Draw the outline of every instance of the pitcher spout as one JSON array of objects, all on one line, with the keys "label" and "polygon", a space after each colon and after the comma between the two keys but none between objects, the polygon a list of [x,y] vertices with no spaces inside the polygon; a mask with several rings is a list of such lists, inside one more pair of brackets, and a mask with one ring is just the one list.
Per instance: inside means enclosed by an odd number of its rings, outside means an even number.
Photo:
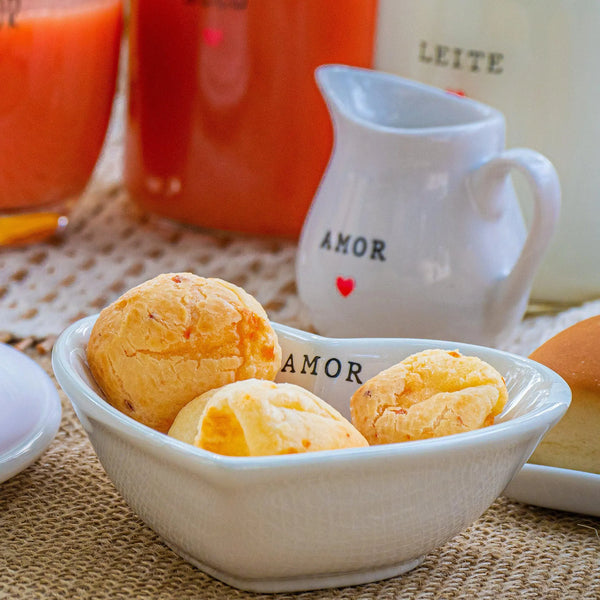
[{"label": "pitcher spout", "polygon": [[332,65],[319,66],[315,71],[315,78],[319,89],[327,105],[333,120],[335,121],[337,116],[345,115],[348,118],[352,118],[355,112],[353,105],[352,98],[354,88],[353,83],[355,81],[354,70],[343,65]]},{"label": "pitcher spout", "polygon": [[335,64],[319,66],[315,72],[317,84],[328,106],[334,122],[342,118],[373,131],[395,132],[399,134],[406,134],[431,129],[445,129],[492,120],[502,119],[501,114],[493,108],[469,99],[459,97],[437,88],[391,74],[370,69]]}]

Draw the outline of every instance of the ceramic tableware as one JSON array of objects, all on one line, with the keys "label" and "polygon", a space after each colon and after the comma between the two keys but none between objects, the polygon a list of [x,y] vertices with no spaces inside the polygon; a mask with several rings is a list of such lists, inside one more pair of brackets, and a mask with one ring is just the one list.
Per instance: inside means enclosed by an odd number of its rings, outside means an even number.
[{"label": "ceramic tableware", "polygon": [[62,413],[60,399],[55,385],[43,369],[23,353],[8,345],[0,343],[0,483],[7,480],[21,472],[37,460],[47,448],[54,438],[59,428]]},{"label": "ceramic tableware", "polygon": [[[599,71],[597,58],[600,52],[600,3],[591,0],[386,0],[379,1],[375,65],[378,69],[458,92],[496,107],[506,116],[508,145],[536,148],[551,160],[561,179],[563,206],[556,233],[534,279],[531,297],[536,304],[573,304],[600,296],[600,271],[597,258],[600,253],[600,171],[598,167],[600,160]],[[517,181],[517,193],[525,199],[527,190]]]},{"label": "ceramic tableware", "polygon": [[[298,291],[319,334],[342,337],[367,336],[393,336],[447,339],[497,346],[525,314],[533,278],[556,225],[560,201],[560,185],[552,163],[532,149],[504,149],[504,118],[495,108],[383,72],[337,65],[319,67],[316,77],[331,113],[335,131],[335,144],[329,164],[305,222],[298,249],[297,270]],[[529,184],[536,210],[528,232],[508,174],[514,171],[521,173]]]},{"label": "ceramic tableware", "polygon": [[592,515],[600,518],[600,475],[598,474],[535,464],[526,464],[514,478],[504,491],[504,495],[517,501],[553,509]]},{"label": "ceramic tableware", "polygon": [[510,397],[505,411],[486,429],[429,440],[282,456],[246,457],[222,456],[185,444],[136,422],[107,404],[86,365],[85,348],[96,317],[89,317],[67,328],[54,345],[53,364],[57,379],[69,397],[106,472],[132,509],[178,554],[207,573],[235,587],[262,592],[284,592],[358,584],[398,575],[422,563],[426,554],[468,526],[486,510],[528,458],[544,434],[565,413],[570,401],[570,389],[558,375],[533,361],[493,349],[429,340],[383,339],[328,339],[273,323],[283,351],[283,366],[277,380],[293,382],[312,390],[349,417],[349,396],[365,378],[419,350],[430,347],[452,348],[484,359],[505,376]]}]

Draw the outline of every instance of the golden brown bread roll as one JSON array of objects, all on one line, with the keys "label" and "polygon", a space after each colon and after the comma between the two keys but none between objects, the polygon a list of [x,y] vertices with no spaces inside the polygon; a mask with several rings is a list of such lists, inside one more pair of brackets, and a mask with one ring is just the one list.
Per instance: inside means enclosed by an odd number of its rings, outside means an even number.
[{"label": "golden brown bread roll", "polygon": [[351,399],[351,421],[372,445],[424,439],[468,431],[492,424],[495,416],[501,412],[507,400],[507,391],[503,378],[493,367],[476,357],[462,356],[459,352],[434,349],[414,354],[370,379],[355,392]]},{"label": "golden brown bread roll", "polygon": [[218,279],[203,278],[189,273],[174,273],[160,275],[130,290],[101,312],[92,330],[87,349],[87,359],[92,374],[108,400],[113,406],[136,420],[162,432],[167,432],[179,410],[192,399],[206,391],[241,379],[256,378],[274,379],[280,367],[281,349],[264,309],[253,297],[237,286]]},{"label": "golden brown bread roll", "polygon": [[556,426],[547,433],[531,457],[530,462],[545,465],[590,472],[600,474],[600,315],[580,322],[564,330],[546,342],[531,354],[530,358],[547,366],[560,375],[570,387],[572,392],[572,402],[566,413]]},{"label": "golden brown bread roll", "polygon": [[256,456],[275,455],[367,446],[367,441],[347,420],[328,404],[310,392],[299,386],[285,383],[279,384],[263,380],[252,379],[234,383],[206,392],[182,408],[169,431],[170,436],[212,452],[232,456]]}]

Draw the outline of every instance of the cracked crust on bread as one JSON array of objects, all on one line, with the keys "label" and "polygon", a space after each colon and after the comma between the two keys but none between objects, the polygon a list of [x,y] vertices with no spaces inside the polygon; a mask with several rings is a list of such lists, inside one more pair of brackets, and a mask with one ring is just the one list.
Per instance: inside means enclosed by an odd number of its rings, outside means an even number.
[{"label": "cracked crust on bread", "polygon": [[331,406],[302,387],[292,384],[252,379],[234,383],[205,393],[187,404],[179,413],[169,431],[169,436],[219,454],[233,456],[257,456],[276,455],[367,446],[367,441],[348,421]]},{"label": "cracked crust on bread", "polygon": [[360,387],[351,398],[351,410],[352,422],[371,444],[382,444],[424,439],[468,431],[492,424],[495,416],[501,412],[507,400],[507,393],[504,379],[493,367],[476,357],[463,356],[459,352],[434,349],[415,354],[373,377]]},{"label": "cracked crust on bread", "polygon": [[167,432],[179,410],[189,401],[208,390],[242,379],[255,378],[274,379],[280,367],[281,351],[277,338],[260,303],[241,288],[219,279],[200,277],[190,273],[171,273],[160,275],[130,290],[101,312],[93,328],[87,348],[87,360],[92,374],[111,405],[138,421],[162,432]]}]

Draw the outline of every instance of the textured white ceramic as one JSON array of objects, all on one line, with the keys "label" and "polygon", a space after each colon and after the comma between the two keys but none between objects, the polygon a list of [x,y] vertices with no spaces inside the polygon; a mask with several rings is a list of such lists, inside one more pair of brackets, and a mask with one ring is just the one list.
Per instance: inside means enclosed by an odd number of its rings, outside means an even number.
[{"label": "textured white ceramic", "polygon": [[554,509],[592,515],[600,518],[600,474],[579,471],[545,466],[534,464],[526,464],[514,478],[505,490],[504,495],[521,502]]},{"label": "textured white ceramic", "polygon": [[357,584],[398,575],[421,563],[425,555],[472,523],[493,502],[530,455],[545,432],[563,415],[570,401],[570,389],[556,374],[535,362],[495,350],[459,344],[401,339],[343,340],[327,339],[275,324],[285,362],[278,380],[295,382],[317,392],[347,415],[350,393],[372,373],[426,347],[456,348],[490,362],[506,377],[510,403],[494,425],[482,430],[436,439],[363,448],[255,458],[225,457],[192,447],[146,427],[115,410],[103,400],[86,366],[85,347],[95,319],[91,316],[71,326],[56,341],[52,360],[57,380],[68,395],[108,475],[130,506],[173,550],[204,571],[238,588],[264,592],[294,591]]},{"label": "textured white ceramic", "polygon": [[598,109],[600,98],[598,56],[600,52],[600,1],[586,0],[379,0],[375,64],[377,68],[445,89],[453,89],[498,108],[506,117],[508,146],[529,146],[548,156],[560,175],[563,205],[557,231],[534,280],[532,298],[541,301],[576,303],[600,297],[600,270],[597,265],[600,252],[600,169],[600,118]]},{"label": "textured white ceramic", "polygon": [[20,472],[38,459],[56,435],[61,420],[61,403],[55,385],[42,368],[21,352],[7,345],[0,344],[0,482],[7,480]]},{"label": "textured white ceramic", "polygon": [[[446,339],[489,345],[499,345],[524,315],[535,273],[554,230],[560,206],[560,188],[556,172],[548,160],[530,149],[504,149],[505,124],[502,114],[489,106],[419,83],[377,71],[328,64],[318,69],[316,77],[329,108],[335,128],[335,144],[331,159],[312,204],[300,238],[297,265],[298,292],[320,334],[339,337],[380,336]],[[527,233],[509,174],[518,170],[529,184],[536,208]]]}]

